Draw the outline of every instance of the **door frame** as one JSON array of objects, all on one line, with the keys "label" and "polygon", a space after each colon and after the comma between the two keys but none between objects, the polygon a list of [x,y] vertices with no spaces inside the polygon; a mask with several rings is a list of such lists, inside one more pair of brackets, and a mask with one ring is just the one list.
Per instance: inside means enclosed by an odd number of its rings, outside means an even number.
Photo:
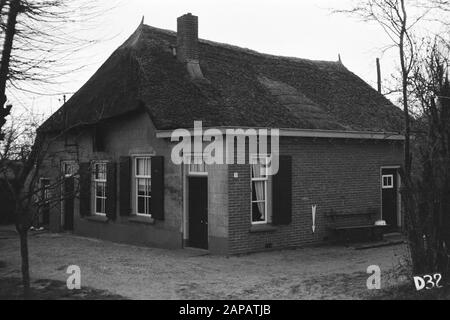
[{"label": "door frame", "polygon": [[399,171],[401,168],[400,164],[396,166],[380,166],[379,179],[380,201],[380,219],[383,220],[383,195],[382,182],[383,170],[396,169],[397,173],[395,178],[397,183],[397,226],[395,227],[402,228],[404,224],[404,223],[402,215],[402,202],[400,188],[401,190],[401,179]]},{"label": "door frame", "polygon": [[[187,176],[187,182],[188,188],[187,192],[188,196],[187,201],[188,213],[187,218],[188,218],[187,222],[188,230],[189,231],[190,218],[189,203],[190,200],[189,195],[189,184],[190,186],[189,180],[192,178],[200,179],[205,180],[206,185],[207,201],[206,205],[207,215],[207,220],[209,223],[209,189],[208,176],[204,174],[192,174]],[[193,247],[190,242],[190,236],[188,232],[187,234],[187,247],[193,248],[201,250],[209,250],[209,235],[210,233],[209,228],[209,224],[208,222],[206,229],[206,248],[201,248]]]},{"label": "door frame", "polygon": [[[62,230],[65,231],[73,232],[75,229],[75,197],[76,199],[75,195],[73,198],[69,199],[63,199],[62,202],[62,208],[64,211],[64,223],[62,226]],[[72,187],[74,192],[76,189],[75,181],[75,177],[73,176],[70,177],[66,176],[63,179],[62,189],[63,187],[64,192],[66,192],[66,182],[70,179],[72,179]],[[70,215],[67,215],[66,206],[68,202],[66,201],[71,201],[72,203],[72,210],[71,217],[69,220],[68,217]],[[71,224],[70,228],[67,228],[67,224],[71,219]]]},{"label": "door frame", "polygon": [[[188,241],[189,243],[189,177],[202,177],[207,179],[208,207],[208,221],[209,221],[210,204],[209,206],[210,199],[209,195],[210,193],[209,176],[207,167],[205,166],[207,172],[196,173],[190,172],[189,165],[183,164],[181,167],[182,180],[183,188],[183,201],[182,224],[182,244],[184,248],[190,247]],[[210,232],[209,227],[210,224],[208,223],[208,249],[209,247],[209,236]],[[198,250],[203,250],[202,248]]]}]

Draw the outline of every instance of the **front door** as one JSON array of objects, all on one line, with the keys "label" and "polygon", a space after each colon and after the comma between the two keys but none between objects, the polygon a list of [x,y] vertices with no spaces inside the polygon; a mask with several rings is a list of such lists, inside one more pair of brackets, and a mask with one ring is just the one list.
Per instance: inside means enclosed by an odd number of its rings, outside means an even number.
[{"label": "front door", "polygon": [[390,229],[394,230],[398,228],[398,174],[397,169],[382,169],[381,183],[382,191],[382,219],[385,220]]},{"label": "front door", "polygon": [[189,192],[189,246],[192,247],[204,249],[208,249],[208,181],[207,177],[189,177],[188,194]]},{"label": "front door", "polygon": [[69,231],[73,231],[74,227],[74,189],[75,191],[74,184],[74,179],[73,177],[69,177],[64,179],[64,196],[63,200],[64,206],[64,230]]}]

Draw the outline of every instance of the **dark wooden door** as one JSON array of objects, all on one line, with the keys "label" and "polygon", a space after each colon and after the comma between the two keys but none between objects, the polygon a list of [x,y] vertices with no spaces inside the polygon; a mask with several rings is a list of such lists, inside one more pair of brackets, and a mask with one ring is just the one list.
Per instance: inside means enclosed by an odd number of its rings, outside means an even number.
[{"label": "dark wooden door", "polygon": [[71,231],[73,231],[74,227],[74,179],[75,178],[71,177],[69,178],[65,178],[64,181],[64,201],[63,199],[64,205],[64,230]]},{"label": "dark wooden door", "polygon": [[398,176],[397,169],[383,169],[381,178],[382,190],[382,216],[391,229],[395,230],[398,226],[398,220],[397,216],[398,212]]},{"label": "dark wooden door", "polygon": [[189,177],[189,183],[188,187],[189,199],[189,246],[197,248],[208,249],[208,181],[206,177]]}]

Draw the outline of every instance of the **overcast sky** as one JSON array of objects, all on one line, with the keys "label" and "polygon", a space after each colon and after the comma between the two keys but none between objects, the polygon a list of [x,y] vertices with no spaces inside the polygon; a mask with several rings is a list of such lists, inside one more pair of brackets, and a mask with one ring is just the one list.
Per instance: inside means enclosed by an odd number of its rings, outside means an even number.
[{"label": "overcast sky", "polygon": [[[137,27],[144,15],[146,24],[165,29],[176,30],[176,18],[184,13],[191,12],[199,17],[199,36],[204,39],[236,45],[271,54],[321,60],[337,61],[340,53],[344,65],[373,86],[376,86],[376,74],[375,61],[376,57],[381,57],[383,77],[388,77],[395,69],[396,52],[392,51],[383,54],[383,49],[390,41],[378,25],[358,21],[343,15],[332,14],[331,9],[348,7],[353,0],[239,0],[120,0],[119,5],[104,15],[99,22],[97,27],[88,31],[88,36],[97,35],[110,38],[79,53],[84,57],[83,61],[90,64],[81,72],[67,75],[70,81],[48,91],[69,92],[68,97],[81,87],[107,58]],[[52,96],[42,96],[14,92],[8,96],[17,107],[16,113],[26,108],[47,116],[61,105],[62,95]]]}]

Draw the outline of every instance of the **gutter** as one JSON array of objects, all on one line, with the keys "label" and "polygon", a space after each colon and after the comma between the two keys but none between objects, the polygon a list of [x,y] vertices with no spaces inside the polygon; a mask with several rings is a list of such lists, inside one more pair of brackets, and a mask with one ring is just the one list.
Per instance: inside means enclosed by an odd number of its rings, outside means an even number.
[{"label": "gutter", "polygon": [[[279,129],[279,137],[292,137],[315,138],[344,139],[354,139],[377,140],[404,141],[406,137],[402,134],[391,132],[354,131],[323,130],[305,129]],[[180,129],[185,131],[185,134],[177,134],[177,136],[200,136],[198,135],[208,136],[209,135],[204,133],[210,129],[218,130],[225,135],[227,130],[236,130],[240,129],[244,131],[243,135],[247,136],[252,134],[247,134],[246,131],[250,129],[258,130],[263,129],[270,131],[275,129],[264,128],[238,127],[218,127],[216,128],[205,128],[200,132],[193,129]],[[172,133],[176,130],[159,130],[155,133],[157,138],[172,138]]]}]

